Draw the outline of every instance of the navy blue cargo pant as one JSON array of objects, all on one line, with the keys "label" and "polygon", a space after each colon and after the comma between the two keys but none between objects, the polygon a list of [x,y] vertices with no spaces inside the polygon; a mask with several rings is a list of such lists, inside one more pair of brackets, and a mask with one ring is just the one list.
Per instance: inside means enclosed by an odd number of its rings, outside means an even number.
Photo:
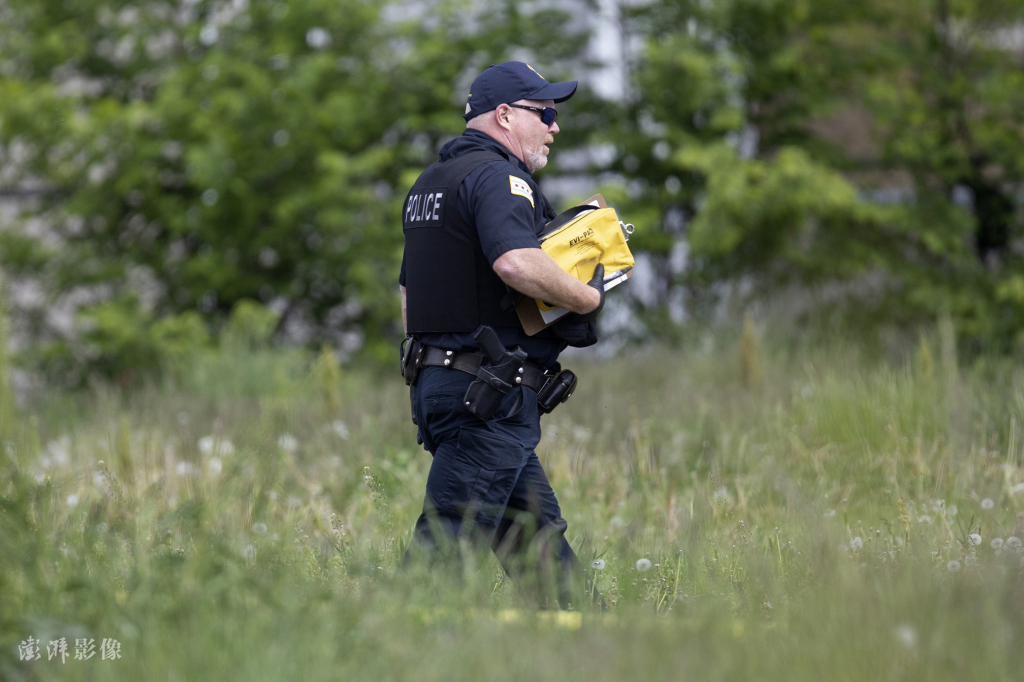
[{"label": "navy blue cargo pant", "polygon": [[566,522],[562,519],[559,504],[534,450],[541,437],[537,396],[532,389],[519,386],[509,392],[490,420],[484,421],[469,412],[462,401],[474,375],[435,366],[423,369],[412,391],[413,407],[424,446],[434,455],[427,481],[423,512],[417,520],[410,552],[425,551],[431,555],[458,538],[489,545],[513,581],[536,575],[539,581],[554,586],[563,607],[571,600],[576,578],[581,574],[576,555],[565,538]]}]

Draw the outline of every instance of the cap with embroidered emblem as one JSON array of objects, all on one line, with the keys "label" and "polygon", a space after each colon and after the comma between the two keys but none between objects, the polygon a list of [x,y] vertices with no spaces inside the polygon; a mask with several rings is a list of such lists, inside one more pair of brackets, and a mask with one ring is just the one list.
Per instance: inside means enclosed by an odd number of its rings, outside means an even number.
[{"label": "cap with embroidered emblem", "polygon": [[471,88],[464,117],[468,121],[480,114],[493,110],[502,104],[508,104],[524,99],[562,102],[572,97],[577,88],[577,81],[550,83],[545,79],[532,67],[522,62],[506,62],[498,65],[492,65],[476,78]]}]

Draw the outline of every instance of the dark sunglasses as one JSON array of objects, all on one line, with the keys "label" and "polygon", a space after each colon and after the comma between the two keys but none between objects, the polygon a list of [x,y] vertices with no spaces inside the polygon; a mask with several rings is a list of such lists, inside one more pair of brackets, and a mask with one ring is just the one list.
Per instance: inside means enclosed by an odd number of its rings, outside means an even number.
[{"label": "dark sunglasses", "polygon": [[542,122],[549,127],[555,123],[558,113],[556,109],[552,108],[542,108],[513,104],[509,104],[510,107],[533,111],[539,114]]}]

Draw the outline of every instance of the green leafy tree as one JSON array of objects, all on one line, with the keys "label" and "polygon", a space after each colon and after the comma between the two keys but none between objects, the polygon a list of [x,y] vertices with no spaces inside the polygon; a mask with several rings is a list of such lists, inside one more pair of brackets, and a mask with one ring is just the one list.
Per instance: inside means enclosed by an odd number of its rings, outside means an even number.
[{"label": "green leafy tree", "polygon": [[[462,3],[438,2],[416,6],[417,16],[405,16],[401,5],[365,0],[311,0],[185,3],[9,0],[0,7],[0,144],[5,153],[3,187],[40,189],[25,222],[0,234],[0,258],[10,275],[46,292],[31,314],[22,315],[22,330],[34,341],[31,359],[72,380],[86,370],[115,376],[157,363],[162,354],[205,340],[240,300],[258,300],[280,313],[278,334],[309,345],[324,343],[390,360],[390,340],[400,325],[395,289],[402,242],[399,214],[405,191],[445,139],[461,133],[460,102],[474,72],[517,51],[528,51],[549,65],[573,57],[582,41],[565,40],[566,14],[549,10],[524,12],[514,2]],[[53,308],[74,311],[74,328],[54,330]]]},{"label": "green leafy tree", "polygon": [[763,285],[881,281],[881,286],[848,288],[863,299],[854,311],[894,319],[923,319],[948,308],[968,336],[1005,343],[1022,323],[1020,259],[1012,247],[1021,230],[1017,194],[1022,178],[1018,155],[1021,139],[1019,55],[1009,42],[1024,18],[1024,2],[1004,0],[839,3],[828,1],[725,0],[713,3],[666,0],[639,8],[629,16],[629,27],[647,40],[636,69],[637,97],[621,115],[614,137],[620,141],[618,168],[630,180],[635,212],[645,212],[660,229],[637,239],[662,254],[684,234],[692,251],[689,283],[702,292],[710,283],[743,278],[757,283],[756,292],[771,291]]}]

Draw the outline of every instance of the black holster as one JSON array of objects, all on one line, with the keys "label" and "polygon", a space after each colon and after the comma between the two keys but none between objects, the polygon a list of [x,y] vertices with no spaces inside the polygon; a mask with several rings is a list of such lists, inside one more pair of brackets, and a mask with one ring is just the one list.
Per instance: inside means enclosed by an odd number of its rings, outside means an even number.
[{"label": "black holster", "polygon": [[477,373],[477,379],[470,384],[464,398],[465,405],[469,411],[485,421],[491,418],[505,396],[517,383],[516,378],[521,376],[528,354],[519,347],[512,351],[505,350],[495,331],[490,326],[482,325],[474,332],[474,337],[489,363],[482,364]]},{"label": "black holster", "polygon": [[[400,345],[400,371],[406,383],[410,388],[410,399],[411,417],[413,424],[418,426],[411,387],[415,384],[423,364],[421,364],[424,348],[420,342],[409,334]],[[418,433],[418,441],[421,442]]]},{"label": "black holster", "polygon": [[400,346],[400,370],[407,386],[413,386],[418,378],[419,373],[422,368],[422,360],[424,347],[414,336],[410,335],[405,338]]}]

